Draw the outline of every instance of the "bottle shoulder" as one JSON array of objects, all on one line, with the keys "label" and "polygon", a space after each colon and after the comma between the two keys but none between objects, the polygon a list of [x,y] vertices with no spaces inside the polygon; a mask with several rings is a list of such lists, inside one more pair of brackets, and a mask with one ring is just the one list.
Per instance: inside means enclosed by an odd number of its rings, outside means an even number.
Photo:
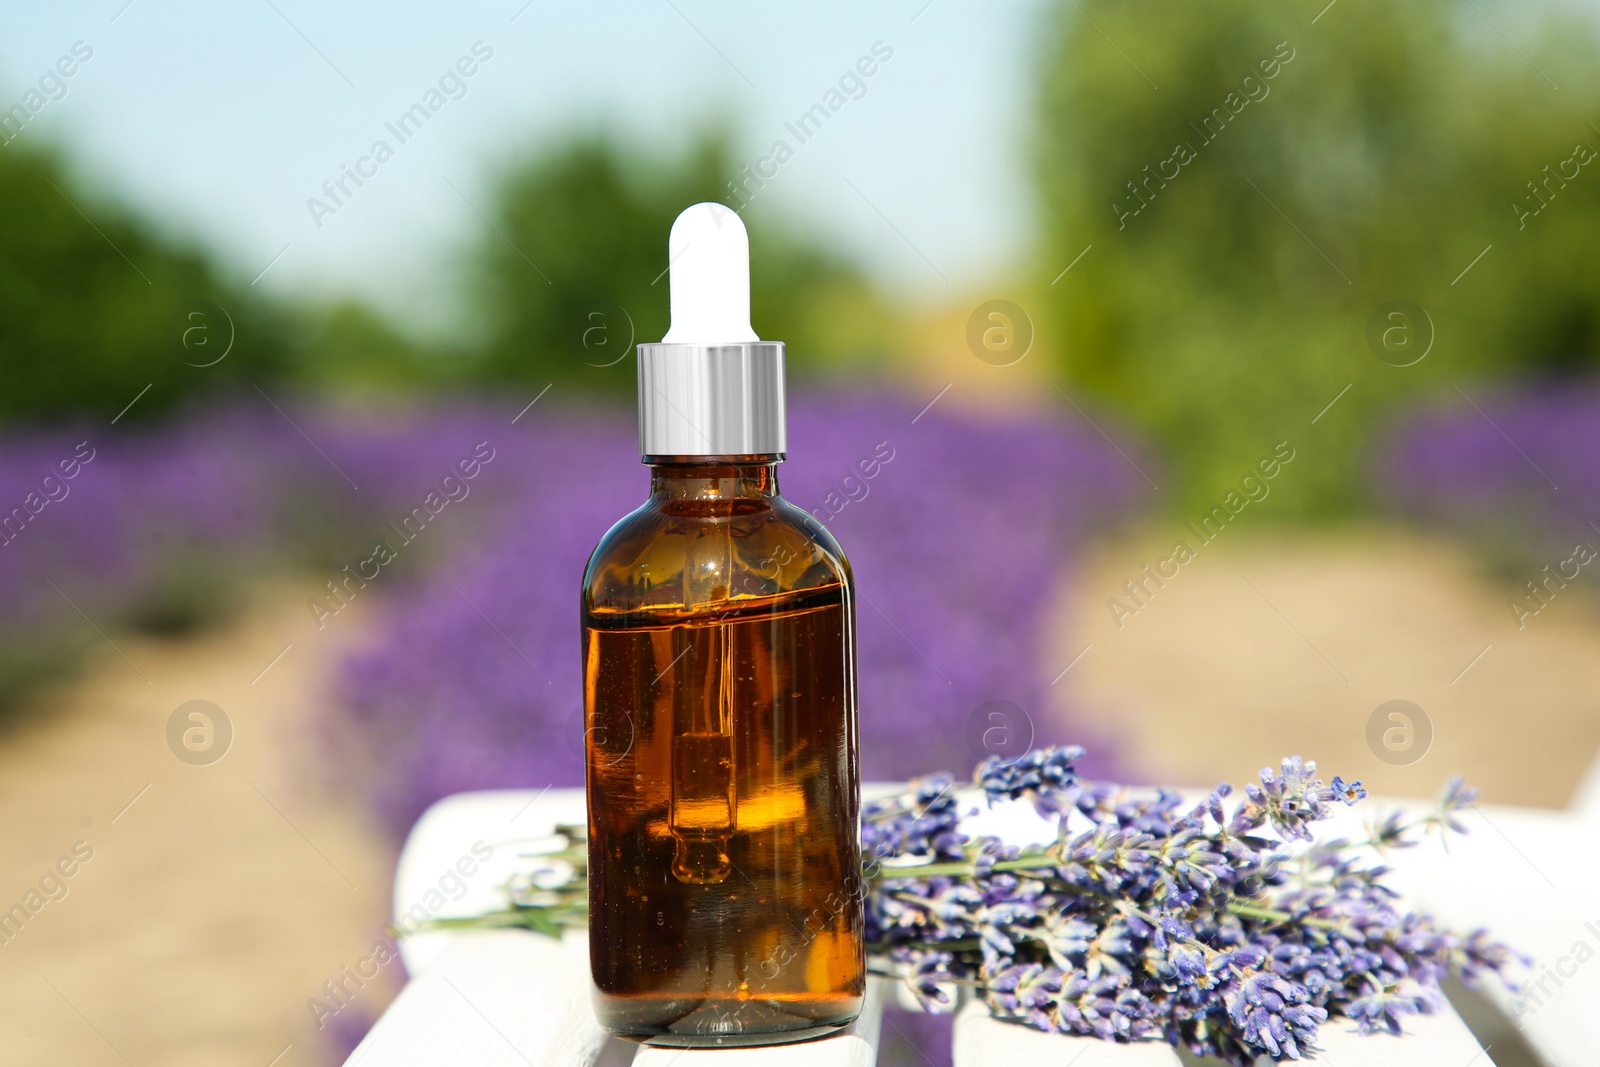
[{"label": "bottle shoulder", "polygon": [[713,610],[742,601],[834,586],[848,599],[852,580],[849,562],[835,539],[813,516],[777,495],[761,499],[714,503],[648,502],[620,520],[601,538],[586,567],[583,584],[584,614],[628,612]]}]

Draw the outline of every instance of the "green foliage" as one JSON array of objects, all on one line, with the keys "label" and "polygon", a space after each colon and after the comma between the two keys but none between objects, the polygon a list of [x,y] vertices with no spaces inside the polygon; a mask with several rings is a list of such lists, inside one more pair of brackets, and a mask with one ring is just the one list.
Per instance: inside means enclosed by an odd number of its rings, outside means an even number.
[{"label": "green foliage", "polygon": [[0,199],[7,220],[0,229],[0,421],[36,420],[82,413],[110,420],[149,386],[125,418],[130,421],[150,418],[197,392],[271,378],[285,367],[286,351],[277,321],[240,290],[223,283],[199,253],[173,248],[122,211],[93,198],[73,182],[54,158],[13,143],[0,148]]},{"label": "green foliage", "polygon": [[[1209,501],[1275,442],[1286,438],[1308,458],[1279,489],[1284,510],[1327,513],[1358,503],[1375,430],[1395,406],[1418,395],[1519,373],[1558,374],[1593,371],[1600,362],[1600,292],[1593,280],[1593,249],[1600,246],[1600,160],[1549,184],[1542,213],[1526,218],[1512,204],[1539,205],[1527,183],[1545,179],[1582,144],[1600,149],[1600,93],[1590,24],[1568,20],[1534,33],[1511,8],[1489,4],[1485,12],[1518,41],[1513,48],[1471,4],[1450,0],[1394,5],[1362,0],[1265,5],[1248,0],[1080,0],[1055,11],[1040,101],[1037,159],[1047,253],[1056,271],[1092,244],[1083,261],[1043,296],[1068,383],[1129,414],[1159,441],[1177,482],[1168,502],[1190,508]],[[1427,358],[1403,368],[1378,360],[1367,341],[1369,321],[1380,305],[1400,298],[1422,306],[1437,333]],[[1426,323],[1394,321],[1394,340],[1426,341]],[[1348,384],[1352,389],[1313,427],[1313,418]],[[1451,282],[1490,244],[1494,246],[1458,283]]]},{"label": "green foliage", "polygon": [[[727,176],[736,172],[723,140],[710,135],[679,160],[666,162],[630,155],[606,139],[581,140],[536,157],[505,175],[479,249],[475,290],[482,354],[475,375],[541,389],[548,381],[593,392],[632,397],[635,384],[632,344],[660,340],[669,325],[667,234],[677,213],[694,202],[724,199]],[[854,268],[770,218],[749,222],[752,247],[752,322],[759,335],[788,342],[791,372],[801,377],[886,348],[895,326],[884,302]]]},{"label": "green foliage", "polygon": [[440,350],[434,345],[410,338],[380,312],[358,300],[346,298],[326,307],[301,311],[298,323],[294,379],[312,392],[351,395],[392,395],[427,389],[449,381],[460,362],[461,352]]}]

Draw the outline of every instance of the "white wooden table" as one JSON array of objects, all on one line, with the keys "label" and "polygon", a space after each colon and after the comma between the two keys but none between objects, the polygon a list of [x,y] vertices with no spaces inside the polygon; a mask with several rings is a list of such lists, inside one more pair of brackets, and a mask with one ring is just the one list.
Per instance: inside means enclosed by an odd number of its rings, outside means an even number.
[{"label": "white wooden table", "polygon": [[[872,979],[861,1018],[845,1031],[817,1041],[767,1048],[704,1051],[626,1046],[605,1037],[590,1011],[586,940],[573,934],[559,942],[521,931],[424,932],[405,940],[401,950],[412,980],[348,1060],[347,1067],[588,1067],[601,1058],[648,1067],[870,1067],[875,1061],[883,1004],[897,992],[882,980]],[[1539,959],[1544,991],[1519,1008],[1500,997],[1500,1005],[1549,1067],[1600,1066],[1600,769],[1598,764],[1575,808],[1567,812],[1487,806],[1464,813],[1471,834],[1453,839],[1448,854],[1436,842],[1398,854],[1392,881],[1416,905],[1456,928],[1490,927],[1497,936]],[[474,792],[445,798],[423,814],[402,852],[395,882],[395,916],[466,916],[507,906],[503,888],[522,848],[557,824],[584,822],[582,790]],[[1092,1039],[1052,1036],[993,1020],[975,1001],[961,1008],[954,1025],[956,1067],[1070,1063],[1077,1067],[1180,1067],[1177,1055],[1165,1044],[1116,1045]],[[1347,1022],[1331,1021],[1321,1028],[1322,1061],[1340,1067],[1493,1067],[1492,1050],[1484,1051],[1455,1013],[1407,1019],[1408,1037],[1359,1036]],[[1362,814],[1384,807],[1425,803],[1372,799],[1340,814],[1349,826],[1329,825],[1329,833],[1359,834]],[[1028,810],[992,814],[1015,841],[1039,826]]]}]

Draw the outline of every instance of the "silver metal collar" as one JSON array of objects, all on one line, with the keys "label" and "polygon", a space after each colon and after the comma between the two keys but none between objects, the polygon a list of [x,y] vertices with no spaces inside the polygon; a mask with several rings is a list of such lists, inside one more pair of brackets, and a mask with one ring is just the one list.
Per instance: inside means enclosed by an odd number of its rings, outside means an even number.
[{"label": "silver metal collar", "polygon": [[759,341],[717,345],[655,343],[638,345],[639,425],[640,452],[645,456],[709,456],[774,454],[786,452],[785,371],[785,346],[783,342]]}]

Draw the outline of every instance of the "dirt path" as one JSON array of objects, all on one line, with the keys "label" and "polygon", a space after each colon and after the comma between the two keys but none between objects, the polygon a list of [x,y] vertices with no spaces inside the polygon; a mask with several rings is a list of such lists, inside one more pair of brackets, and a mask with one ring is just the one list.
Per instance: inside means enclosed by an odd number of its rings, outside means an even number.
[{"label": "dirt path", "polygon": [[[1084,714],[1107,717],[1142,765],[1164,780],[1191,785],[1245,781],[1291,752],[1318,759],[1324,774],[1364,779],[1373,792],[1430,797],[1451,774],[1462,773],[1493,801],[1565,807],[1600,747],[1600,621],[1593,590],[1574,583],[1520,631],[1506,601],[1516,590],[1488,576],[1465,551],[1445,541],[1372,527],[1339,535],[1224,534],[1137,603],[1122,588],[1172,553],[1173,535],[1165,530],[1125,539],[1092,555],[1058,621],[1060,663],[1092,646],[1069,675],[1073,697]],[[1423,755],[1418,728],[1408,749],[1380,760],[1366,733],[1377,706],[1398,698],[1420,706],[1434,737]],[[1388,719],[1391,746],[1404,749],[1403,724]],[[1115,596],[1134,612],[1115,621],[1106,601]]]},{"label": "dirt path", "polygon": [[[247,624],[197,641],[157,642],[113,635],[121,655],[103,644],[85,675],[44,698],[34,725],[0,742],[0,910],[23,903],[57,861],[92,850],[92,858],[75,868],[62,899],[32,898],[43,906],[0,947],[0,1061],[10,1066],[135,1063],[139,1067],[294,1067],[335,1062],[326,1033],[318,1034],[305,1001],[369,950],[387,916],[391,858],[349,803],[311,787],[323,680],[336,648],[333,640],[311,640],[294,599],[276,596]],[[206,767],[186,764],[167,746],[166,723],[177,705],[198,698],[217,703],[231,720],[235,734],[226,757]],[[382,1008],[395,975],[383,975],[357,994],[349,1013]],[[296,646],[251,683],[291,639]]]}]

